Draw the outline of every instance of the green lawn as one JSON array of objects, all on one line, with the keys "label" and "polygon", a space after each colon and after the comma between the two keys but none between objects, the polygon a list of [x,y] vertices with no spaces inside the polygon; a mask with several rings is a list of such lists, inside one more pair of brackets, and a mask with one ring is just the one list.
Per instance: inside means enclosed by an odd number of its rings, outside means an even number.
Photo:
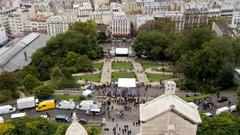
[{"label": "green lawn", "polygon": [[136,76],[134,72],[113,72],[112,75],[112,81],[118,81],[118,78],[136,78]]},{"label": "green lawn", "polygon": [[130,62],[113,62],[112,65],[112,69],[118,70],[121,69],[129,69],[133,67],[132,63]]},{"label": "green lawn", "polygon": [[103,67],[103,63],[93,63],[93,68],[96,69],[102,69]]},{"label": "green lawn", "polygon": [[158,67],[162,66],[162,64],[153,62],[146,61],[142,61],[140,62],[143,68],[145,69],[154,67]]},{"label": "green lawn", "polygon": [[146,73],[147,76],[149,81],[152,82],[156,82],[162,80],[167,80],[172,79],[174,78],[170,75],[155,74],[150,73]]},{"label": "green lawn", "polygon": [[54,95],[54,99],[59,101],[63,100],[67,100],[71,99],[75,102],[80,102],[87,99],[85,98],[87,97],[75,95]]},{"label": "green lawn", "polygon": [[75,78],[82,80],[84,80],[82,79],[94,82],[100,82],[101,80],[101,74],[99,73],[97,74],[90,74],[82,75]]},{"label": "green lawn", "polygon": [[211,96],[211,94],[205,94],[197,96],[184,97],[186,96],[180,98],[182,98],[182,99],[188,102],[192,102],[194,100],[198,100],[206,98]]}]

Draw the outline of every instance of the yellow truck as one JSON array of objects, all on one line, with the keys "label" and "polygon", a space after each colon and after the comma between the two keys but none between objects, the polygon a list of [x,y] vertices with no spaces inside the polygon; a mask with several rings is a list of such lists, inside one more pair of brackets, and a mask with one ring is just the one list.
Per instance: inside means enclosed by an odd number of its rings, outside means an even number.
[{"label": "yellow truck", "polygon": [[45,100],[47,101],[43,101],[38,104],[36,108],[36,111],[43,111],[51,109],[54,109],[55,107],[55,101],[53,100]]}]

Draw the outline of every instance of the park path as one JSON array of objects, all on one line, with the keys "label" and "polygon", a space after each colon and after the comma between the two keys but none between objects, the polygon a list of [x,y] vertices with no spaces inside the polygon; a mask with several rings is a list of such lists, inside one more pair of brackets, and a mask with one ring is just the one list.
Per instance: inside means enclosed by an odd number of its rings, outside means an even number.
[{"label": "park path", "polygon": [[143,69],[140,63],[141,62],[134,61],[133,59],[132,63],[135,70],[135,73],[139,82],[145,83],[149,82],[149,81],[145,73],[144,71],[143,73]]},{"label": "park path", "polygon": [[102,70],[101,81],[101,83],[110,83],[111,81],[111,72],[112,64],[111,60],[106,60],[105,58]]},{"label": "park path", "polygon": [[149,68],[144,71],[147,73],[158,74],[160,74],[164,75],[162,74],[167,75],[173,75],[173,73],[171,72],[167,72],[157,71],[153,71],[152,68]]}]

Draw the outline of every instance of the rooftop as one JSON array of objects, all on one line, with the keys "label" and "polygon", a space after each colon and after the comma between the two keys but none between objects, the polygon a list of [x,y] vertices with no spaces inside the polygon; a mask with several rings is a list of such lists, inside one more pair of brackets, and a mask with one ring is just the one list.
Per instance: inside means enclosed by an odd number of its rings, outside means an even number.
[{"label": "rooftop", "polygon": [[140,120],[143,121],[147,121],[163,113],[168,111],[173,110],[179,113],[180,114],[186,119],[191,122],[195,124],[201,123],[201,119],[197,108],[189,104],[188,103],[177,96],[173,94],[164,94],[144,104],[141,104],[140,107]]}]

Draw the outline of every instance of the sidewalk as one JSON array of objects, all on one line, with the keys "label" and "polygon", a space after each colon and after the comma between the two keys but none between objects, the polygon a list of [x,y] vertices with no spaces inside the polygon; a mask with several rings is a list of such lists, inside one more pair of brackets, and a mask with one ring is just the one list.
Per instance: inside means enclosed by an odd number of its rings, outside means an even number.
[{"label": "sidewalk", "polygon": [[110,61],[108,60],[104,60],[104,62],[102,72],[101,79],[101,83],[110,83],[111,81],[111,75],[112,63],[110,59]]}]

